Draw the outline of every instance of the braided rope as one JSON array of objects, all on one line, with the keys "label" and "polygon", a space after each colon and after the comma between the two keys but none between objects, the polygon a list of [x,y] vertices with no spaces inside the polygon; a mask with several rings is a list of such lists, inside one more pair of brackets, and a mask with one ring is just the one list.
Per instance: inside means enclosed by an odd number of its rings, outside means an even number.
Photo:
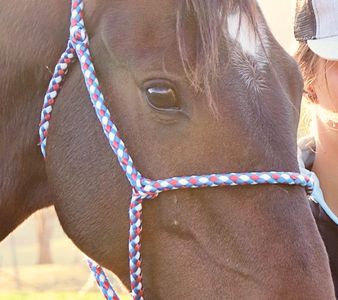
[{"label": "braided rope", "polygon": [[[188,188],[197,188],[244,185],[271,184],[298,185],[305,187],[308,194],[312,192],[313,184],[310,178],[294,172],[274,172],[229,173],[185,176],[156,180],[145,178],[137,171],[124,143],[121,139],[115,125],[112,121],[110,112],[105,105],[105,101],[96,74],[89,48],[89,40],[84,26],[83,13],[84,3],[80,0],[72,0],[70,36],[66,49],[56,66],[45,97],[42,111],[39,131],[40,139],[40,145],[43,156],[46,157],[46,145],[52,109],[70,64],[75,59],[75,52],[79,61],[91,102],[95,110],[97,117],[101,124],[104,133],[108,140],[110,145],[129,181],[132,188],[132,194],[129,212],[130,225],[129,234],[129,261],[131,288],[132,297],[136,300],[143,300],[142,272],[141,267],[142,260],[141,255],[142,207],[143,199],[150,199],[155,197],[160,193],[164,191]],[[89,266],[104,296],[109,300],[118,300],[119,298],[110,283],[102,268],[93,261],[88,260]]]},{"label": "braided rope", "polygon": [[141,266],[141,244],[140,240],[142,228],[142,204],[143,200],[142,196],[134,192],[130,202],[129,216],[130,221],[129,236],[129,266],[130,272],[131,290],[133,299],[143,299],[142,273]]},{"label": "braided rope", "polygon": [[43,107],[41,113],[41,119],[39,125],[40,146],[42,154],[46,159],[46,147],[48,132],[49,125],[49,121],[51,117],[52,110],[56,100],[56,98],[61,88],[61,84],[65,77],[68,71],[69,65],[74,61],[75,51],[72,46],[70,42],[68,42],[67,47],[65,51],[62,55],[55,67],[53,75],[48,87],[44,100]]},{"label": "braided rope", "polygon": [[92,261],[88,259],[87,262],[90,269],[95,279],[103,294],[107,300],[120,300],[120,299],[112,287],[108,277],[106,275],[103,270],[101,266],[98,265]]},{"label": "braided rope", "polygon": [[293,172],[279,172],[271,171],[269,172],[234,173],[215,174],[194,176],[175,177],[168,179],[156,180],[142,179],[142,190],[146,193],[157,194],[164,191],[181,189],[192,188],[214,187],[225,186],[251,185],[266,184],[293,185],[300,185],[311,191],[312,184],[307,177]]}]

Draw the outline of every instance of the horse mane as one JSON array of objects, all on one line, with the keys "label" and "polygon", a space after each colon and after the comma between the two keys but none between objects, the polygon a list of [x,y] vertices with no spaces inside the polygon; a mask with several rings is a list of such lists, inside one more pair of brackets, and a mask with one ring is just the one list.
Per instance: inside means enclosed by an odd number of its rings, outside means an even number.
[{"label": "horse mane", "polygon": [[[190,82],[197,92],[205,94],[213,111],[217,112],[212,92],[214,84],[219,76],[221,63],[220,58],[220,51],[224,45],[225,36],[224,31],[228,15],[234,13],[239,13],[239,19],[242,20],[242,15],[246,17],[254,30],[255,34],[259,37],[257,22],[257,17],[258,9],[256,1],[246,0],[214,0],[210,1],[200,0],[185,0],[178,11],[177,22],[177,38],[182,62],[186,75]],[[196,44],[199,45],[196,54],[194,64],[188,59],[188,52],[182,32],[184,25],[184,20],[192,17],[197,26],[198,36],[198,40]],[[238,31],[241,25],[239,21]]]}]

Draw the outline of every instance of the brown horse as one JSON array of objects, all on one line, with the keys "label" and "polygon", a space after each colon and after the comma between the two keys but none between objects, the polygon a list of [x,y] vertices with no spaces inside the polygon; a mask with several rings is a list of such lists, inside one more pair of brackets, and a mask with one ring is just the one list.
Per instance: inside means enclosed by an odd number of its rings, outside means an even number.
[{"label": "brown horse", "polygon": [[[251,0],[190,0],[96,1],[86,1],[85,18],[95,65],[110,109],[137,167],[146,176],[152,178],[166,178],[180,175],[273,170],[298,172],[296,154],[296,133],[302,89],[302,81],[295,63],[273,38],[257,5]],[[69,24],[69,1],[52,0],[8,1],[0,0],[0,23],[0,127],[0,241],[32,213],[43,207],[54,205],[65,232],[83,252],[114,272],[127,284],[129,275],[127,242],[130,187],[104,137],[88,99],[79,65],[75,64],[67,76],[53,113],[47,149],[48,159],[44,162],[39,151],[37,125],[43,98],[52,69],[66,44]],[[145,291],[147,299],[334,299],[334,294],[327,256],[310,211],[304,190],[299,187],[257,186],[173,191],[164,193],[144,205],[143,266]]]}]

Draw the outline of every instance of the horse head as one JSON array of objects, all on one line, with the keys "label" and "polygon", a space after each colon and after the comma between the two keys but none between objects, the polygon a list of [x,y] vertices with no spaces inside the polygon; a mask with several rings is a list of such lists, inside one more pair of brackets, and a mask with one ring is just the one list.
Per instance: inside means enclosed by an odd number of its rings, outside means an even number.
[{"label": "horse head", "polygon": [[[279,45],[272,35],[256,3],[249,1],[204,1],[198,0],[176,1],[107,1],[86,1],[84,17],[95,67],[112,117],[137,167],[145,177],[155,179],[195,174],[276,170],[297,172],[296,136],[302,90],[302,81],[295,62]],[[67,1],[45,4],[35,1],[23,4],[16,1],[2,4],[6,15],[5,21],[10,23],[8,45],[4,45],[6,76],[0,79],[5,89],[1,98],[5,108],[1,113],[2,138],[1,158],[2,197],[0,201],[1,233],[2,239],[26,217],[41,207],[54,205],[64,231],[83,252],[114,272],[126,283],[129,277],[127,244],[129,199],[131,188],[104,136],[89,100],[79,64],[72,65],[58,97],[50,124],[47,147],[48,159],[44,162],[36,148],[39,110],[49,74],[44,66],[53,67],[68,38],[69,10]],[[295,297],[301,295],[317,298],[333,294],[327,258],[308,206],[304,190],[300,187],[276,186],[257,186],[253,187],[224,187],[162,192],[156,199],[145,200],[142,240],[144,282],[146,294],[153,299],[195,299]],[[16,17],[20,6],[24,7],[21,18]],[[16,40],[10,39],[18,31]],[[313,283],[320,282],[320,288]]]}]

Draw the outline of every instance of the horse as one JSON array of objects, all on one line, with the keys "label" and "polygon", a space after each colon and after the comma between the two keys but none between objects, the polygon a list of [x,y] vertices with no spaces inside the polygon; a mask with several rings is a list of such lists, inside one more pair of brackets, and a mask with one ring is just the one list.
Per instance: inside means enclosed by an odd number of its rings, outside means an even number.
[{"label": "horse", "polygon": [[[96,70],[115,122],[138,168],[148,178],[167,178],[180,175],[220,173],[229,170],[236,172],[275,170],[299,172],[296,154],[296,136],[302,90],[302,80],[295,62],[281,47],[272,35],[256,2],[247,0],[235,1],[174,0],[112,1],[85,1],[85,20]],[[72,64],[60,91],[48,132],[48,160],[43,160],[38,148],[38,122],[43,98],[54,66],[65,47],[69,36],[70,1],[14,1],[1,1],[0,22],[1,107],[0,116],[1,131],[0,148],[0,240],[2,240],[30,215],[41,208],[53,205],[64,231],[80,250],[119,276],[124,283],[128,283],[128,202],[130,186],[115,157],[111,153],[90,104],[79,64]],[[258,186],[222,187],[168,191],[144,204],[142,245],[145,294],[150,299],[334,299],[334,291],[326,252],[311,214],[304,189],[296,186],[262,185]]]}]

